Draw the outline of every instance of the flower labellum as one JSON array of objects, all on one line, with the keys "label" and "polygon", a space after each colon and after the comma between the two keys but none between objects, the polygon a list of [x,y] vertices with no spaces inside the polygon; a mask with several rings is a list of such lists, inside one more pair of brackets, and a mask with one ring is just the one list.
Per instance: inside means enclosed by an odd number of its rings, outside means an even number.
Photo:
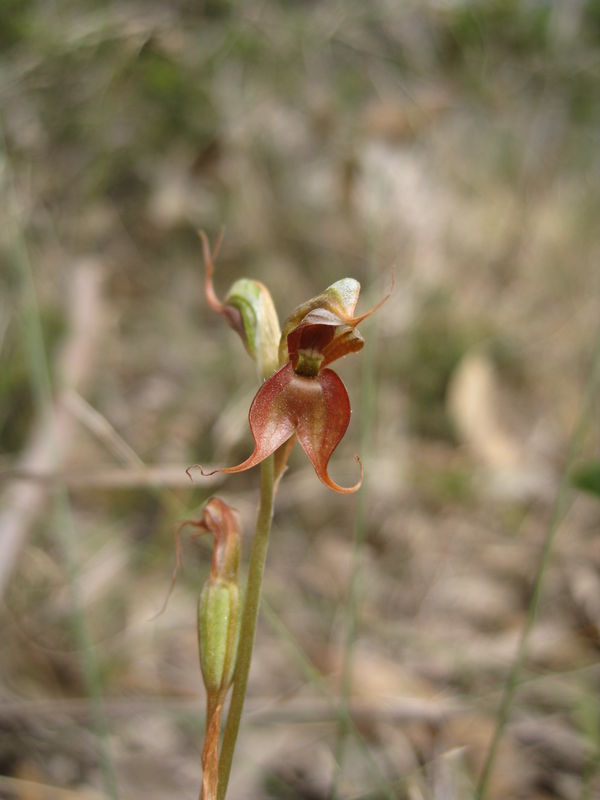
[{"label": "flower labellum", "polygon": [[363,477],[352,487],[346,488],[335,483],[328,474],[327,467],[331,456],[347,429],[350,419],[350,403],[344,384],[334,371],[327,369],[320,371],[313,377],[296,374],[290,362],[278,370],[259,390],[252,403],[249,414],[249,423],[255,443],[255,450],[249,458],[237,466],[215,470],[227,473],[244,471],[258,464],[274,452],[295,434],[310,460],[319,479],[330,488],[341,493],[352,493],[360,487]]}]

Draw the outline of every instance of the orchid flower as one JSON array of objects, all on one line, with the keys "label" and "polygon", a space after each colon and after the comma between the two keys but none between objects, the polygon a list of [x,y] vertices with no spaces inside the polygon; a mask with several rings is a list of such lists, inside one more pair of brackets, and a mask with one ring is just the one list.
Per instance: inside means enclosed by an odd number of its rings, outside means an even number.
[{"label": "orchid flower", "polygon": [[[365,343],[356,326],[380,307],[389,296],[389,292],[373,309],[354,317],[361,285],[355,279],[345,278],[335,283],[319,295],[296,309],[285,323],[279,345],[279,369],[264,382],[254,398],[249,411],[249,423],[255,446],[251,456],[236,466],[217,469],[212,472],[236,473],[252,468],[277,451],[287,442],[292,443],[297,438],[312,464],[319,479],[330,488],[340,493],[356,492],[362,483],[362,464],[360,478],[353,486],[343,487],[333,481],[328,472],[329,460],[345,433],[349,423],[351,410],[347,391],[341,379],[327,365],[343,356],[361,349]],[[283,461],[287,459],[287,447]]]},{"label": "orchid flower", "polygon": [[[391,291],[375,307],[360,315],[354,315],[361,287],[356,280],[345,277],[293,311],[281,332],[275,307],[265,285],[246,278],[235,282],[222,302],[213,287],[214,262],[221,240],[212,254],[206,234],[200,232],[206,269],[205,296],[212,309],[223,316],[237,333],[256,364],[262,383],[249,408],[249,424],[254,443],[253,453],[238,465],[206,472],[198,465],[203,475],[241,472],[269,459],[261,471],[260,503],[252,546],[242,618],[240,623],[240,600],[237,576],[239,564],[239,520],[234,511],[216,497],[207,502],[202,519],[184,522],[176,537],[187,523],[202,531],[209,531],[215,538],[211,575],[201,594],[198,612],[198,628],[201,666],[207,693],[207,727],[202,755],[203,777],[202,800],[225,798],[248,679],[275,494],[290,452],[297,438],[320,480],[334,491],[346,494],[359,490],[364,472],[359,457],[360,477],[353,486],[342,487],[328,475],[329,460],[348,428],[351,411],[346,387],[329,365],[349,353],[360,351],[365,342],[356,327],[386,301]],[[233,688],[222,745],[219,752],[221,711],[232,679]]]}]

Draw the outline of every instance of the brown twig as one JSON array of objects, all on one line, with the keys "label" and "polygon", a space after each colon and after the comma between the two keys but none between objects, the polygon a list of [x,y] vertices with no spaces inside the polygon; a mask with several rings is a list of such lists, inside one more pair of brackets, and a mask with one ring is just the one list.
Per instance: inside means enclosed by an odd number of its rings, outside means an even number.
[{"label": "brown twig", "polygon": [[[186,464],[179,465],[162,465],[127,468],[112,467],[71,470],[42,470],[37,467],[33,468],[18,467],[0,470],[0,483],[9,481],[28,482],[45,486],[60,484],[71,490],[81,490],[94,489],[99,490],[114,489],[157,488],[193,488],[185,474]],[[213,484],[223,480],[220,476],[215,476]]]},{"label": "brown twig", "polygon": [[[390,697],[377,702],[352,700],[348,708],[349,714],[357,724],[423,722],[436,724],[471,711],[470,707],[456,700],[443,699],[398,698]],[[312,698],[308,700],[287,701],[275,708],[271,707],[272,698],[256,697],[247,703],[247,719],[254,725],[266,726],[286,722],[293,724],[322,723],[333,723],[340,715],[332,700]],[[89,715],[89,705],[87,699],[63,698],[64,699],[41,700],[4,699],[0,707],[0,720],[20,719],[55,720],[60,718],[83,719]],[[104,707],[107,714],[113,718],[126,718],[132,715],[151,714],[167,710],[184,712],[199,700],[197,695],[191,694],[185,697],[172,697],[159,695],[136,698],[106,698]]]}]

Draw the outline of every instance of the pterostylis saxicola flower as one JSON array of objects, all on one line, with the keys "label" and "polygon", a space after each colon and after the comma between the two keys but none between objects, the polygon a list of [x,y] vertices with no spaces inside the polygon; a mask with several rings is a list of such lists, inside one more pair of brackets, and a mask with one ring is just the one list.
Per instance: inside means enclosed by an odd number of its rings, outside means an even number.
[{"label": "pterostylis saxicola flower", "polygon": [[367,312],[354,316],[361,285],[354,279],[345,278],[332,285],[321,294],[297,308],[285,323],[278,350],[279,369],[262,384],[249,409],[249,423],[255,446],[253,454],[236,466],[217,469],[216,472],[233,473],[253,468],[295,436],[311,462],[319,479],[330,488],[340,493],[353,493],[360,487],[363,474],[353,486],[343,487],[333,481],[328,472],[329,460],[347,430],[351,412],[348,394],[340,378],[328,365],[347,354],[359,351],[365,343],[356,326],[379,308],[389,295]]},{"label": "pterostylis saxicola flower", "polygon": [[[344,494],[358,491],[362,481],[362,463],[359,480],[350,487],[341,486],[330,477],[328,467],[332,455],[347,430],[350,419],[350,402],[345,386],[330,364],[348,354],[357,352],[365,345],[357,326],[380,307],[389,296],[389,292],[375,307],[361,314],[354,314],[361,286],[353,278],[344,278],[293,311],[280,331],[279,321],[269,292],[262,283],[247,279],[236,280],[223,301],[219,300],[213,285],[214,262],[221,240],[212,254],[206,234],[201,233],[205,264],[205,296],[211,308],[223,316],[241,338],[247,351],[256,363],[260,385],[249,409],[249,422],[255,448],[249,457],[236,466],[220,468],[213,472],[237,473],[261,464],[261,486],[259,510],[248,571],[248,579],[239,638],[239,648],[233,679],[233,690],[218,763],[217,800],[224,800],[246,692],[275,494],[292,446],[297,439],[310,460],[319,479],[332,490]],[[232,597],[221,589],[203,590],[200,618],[201,663],[203,652],[218,652],[211,644],[213,627],[228,653],[233,641],[222,632],[230,629],[228,619]],[[208,695],[209,719],[221,702],[229,684],[232,659],[221,651],[219,658],[202,668]],[[208,722],[203,763],[213,786],[217,746],[214,731]],[[207,511],[198,527],[209,526]],[[219,511],[218,518],[225,521],[227,514]],[[207,611],[209,598],[212,612]]]}]

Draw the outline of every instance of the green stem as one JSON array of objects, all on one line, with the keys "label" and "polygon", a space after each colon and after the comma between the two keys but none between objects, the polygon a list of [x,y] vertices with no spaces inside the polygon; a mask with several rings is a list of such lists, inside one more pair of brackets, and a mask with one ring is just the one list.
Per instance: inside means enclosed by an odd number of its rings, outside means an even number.
[{"label": "green stem", "polygon": [[250,560],[248,576],[233,689],[223,740],[219,763],[218,800],[224,800],[226,793],[245,697],[252,655],[262,582],[272,520],[274,492],[274,460],[272,455],[261,464],[261,489],[260,502]]},{"label": "green stem", "polygon": [[600,337],[598,337],[585,396],[577,425],[571,440],[565,465],[540,558],[525,622],[514,661],[506,679],[498,712],[496,726],[475,795],[476,800],[485,800],[487,789],[495,761],[499,744],[503,734],[517,687],[522,667],[526,656],[529,637],[537,617],[543,582],[558,529],[566,511],[569,488],[569,478],[574,459],[582,441],[589,419],[598,382],[600,381]]}]

